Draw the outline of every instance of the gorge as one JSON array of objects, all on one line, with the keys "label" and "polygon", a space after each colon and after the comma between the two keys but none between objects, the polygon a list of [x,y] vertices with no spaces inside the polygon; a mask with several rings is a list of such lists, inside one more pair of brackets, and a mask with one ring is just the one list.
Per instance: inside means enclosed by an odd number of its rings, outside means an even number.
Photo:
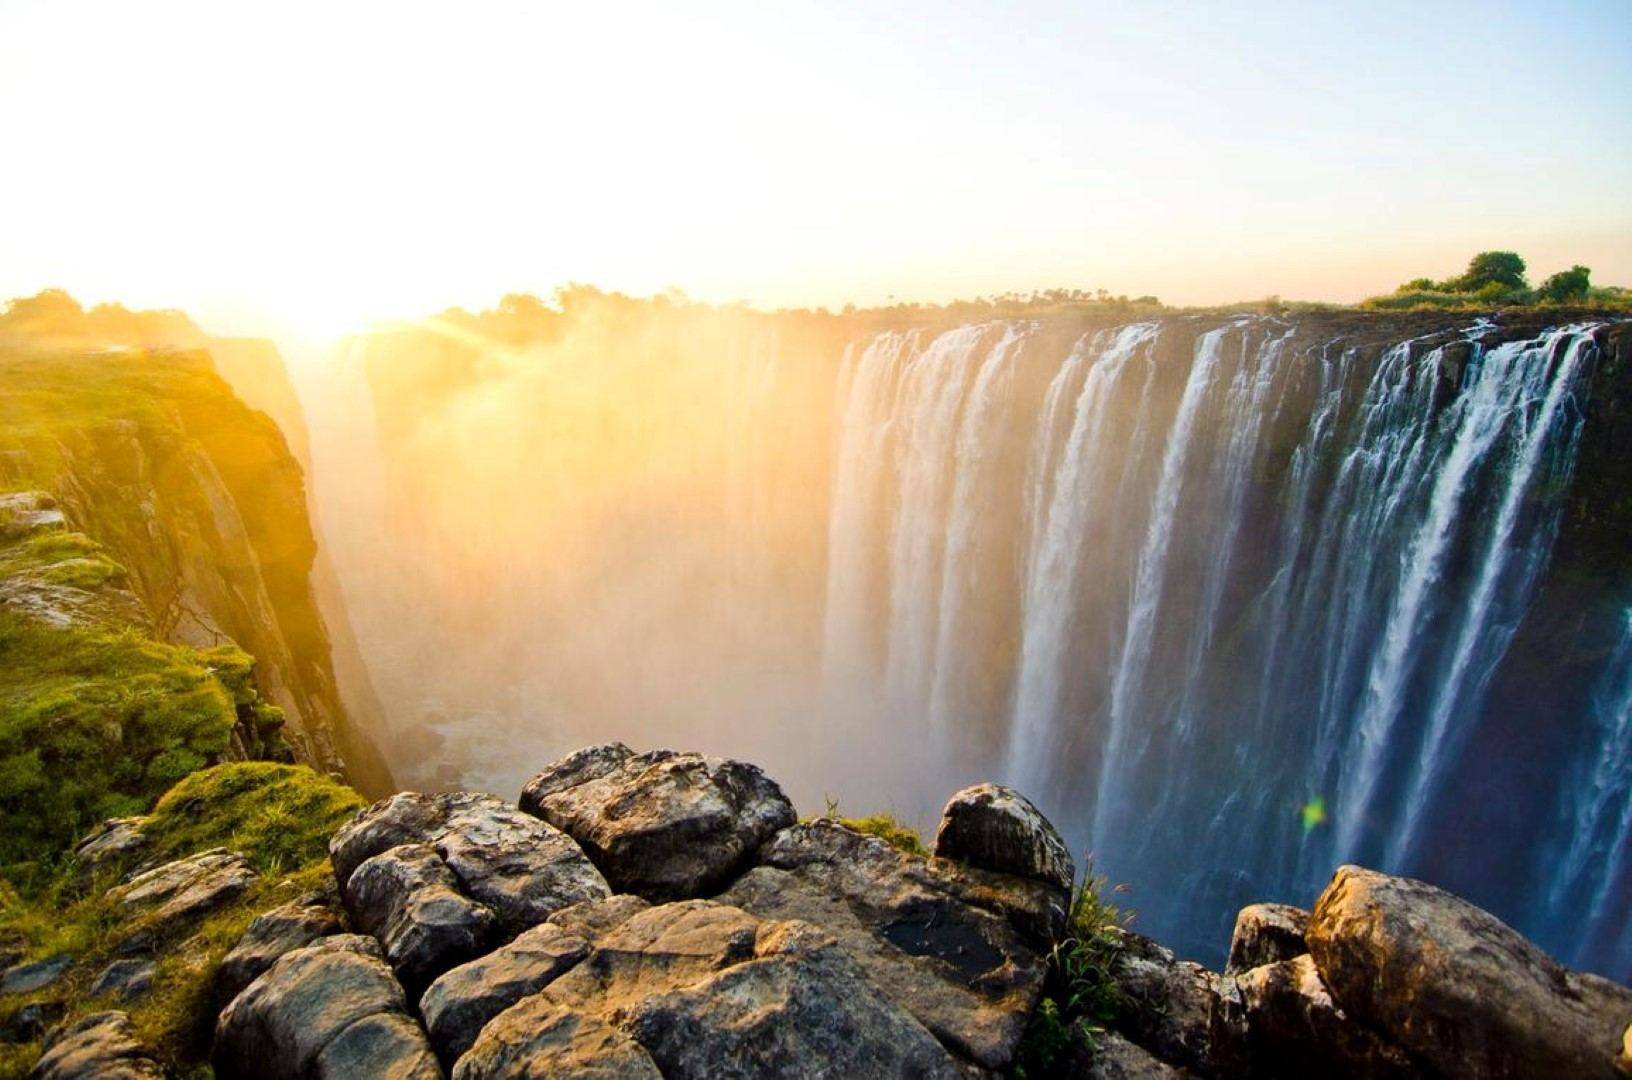
[{"label": "gorge", "polygon": [[992,778],[1027,791],[1101,872],[1129,885],[1142,928],[1187,955],[1216,964],[1236,909],[1252,899],[1307,899],[1342,861],[1416,875],[1475,899],[1566,961],[1625,980],[1632,975],[1624,749],[1632,700],[1627,681],[1629,322],[1587,313],[1117,315],[1113,312],[964,321],[949,313],[762,314],[584,292],[566,294],[559,310],[522,302],[352,339],[332,366],[296,366],[311,420],[316,503],[358,643],[392,720],[393,767],[407,787],[515,789],[532,763],[596,741],[689,746],[764,762],[802,807],[886,808],[929,826],[947,789]]}]

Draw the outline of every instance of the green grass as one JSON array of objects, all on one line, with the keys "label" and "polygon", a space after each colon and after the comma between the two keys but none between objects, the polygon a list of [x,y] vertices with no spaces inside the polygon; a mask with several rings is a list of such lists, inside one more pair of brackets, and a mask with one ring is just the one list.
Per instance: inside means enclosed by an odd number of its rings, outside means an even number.
[{"label": "green grass", "polygon": [[1081,882],[1073,893],[1063,937],[1050,948],[1044,996],[1030,1022],[1017,1056],[1014,1075],[1019,1078],[1052,1076],[1078,1037],[1093,1047],[1095,1033],[1126,1019],[1138,1005],[1120,986],[1117,975],[1124,946],[1119,931],[1131,924],[1135,913],[1113,902],[1110,896],[1125,891],[1125,886],[1110,887],[1106,877],[1094,875],[1091,855],[1086,859]]},{"label": "green grass", "polygon": [[[56,986],[0,1003],[0,1019],[35,1000],[66,1000],[70,1019],[101,1008],[119,1007],[129,1012],[142,1038],[180,1075],[205,1067],[214,1017],[210,996],[218,964],[257,914],[321,885],[328,877],[327,838],[364,803],[359,794],[304,767],[251,762],[222,765],[189,775],[160,799],[144,831],[148,844],[86,883],[67,866],[30,894],[0,882],[0,939],[24,943],[29,961],[68,952],[78,958],[69,975]],[[124,919],[104,893],[139,861],[180,858],[216,846],[242,852],[262,876],[247,892],[196,923],[179,926]],[[154,988],[133,1002],[117,1003],[88,995],[91,981],[116,954],[117,943],[144,926],[158,936]],[[0,1048],[0,1077],[22,1075],[38,1056],[38,1045]]]},{"label": "green grass", "polygon": [[14,614],[0,612],[0,812],[8,826],[0,832],[0,864],[8,877],[32,874],[100,819],[140,811],[176,781],[226,751],[236,717],[235,695],[211,667],[207,655],[185,647],[160,643],[135,630],[115,631],[86,627],[57,628]]},{"label": "green grass", "polygon": [[930,853],[918,831],[898,820],[893,813],[886,811],[859,818],[842,816],[838,801],[829,797],[826,801],[826,806],[823,817],[867,835],[883,840],[898,850],[918,857],[927,857]]}]

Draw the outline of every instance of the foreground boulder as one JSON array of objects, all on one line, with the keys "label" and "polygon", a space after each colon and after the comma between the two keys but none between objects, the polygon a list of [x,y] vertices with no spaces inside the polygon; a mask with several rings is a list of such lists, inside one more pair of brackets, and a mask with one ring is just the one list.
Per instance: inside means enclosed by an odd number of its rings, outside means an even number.
[{"label": "foreground boulder", "polygon": [[1354,1022],[1332,1001],[1309,954],[1256,967],[1238,977],[1250,1034],[1252,1075],[1331,1077],[1335,1080],[1357,1080],[1418,1077],[1424,1073],[1403,1050],[1368,1027]]},{"label": "foreground boulder", "polygon": [[41,1057],[29,1074],[30,1080],[161,1080],[166,1074],[150,1051],[140,1043],[129,1017],[124,1012],[108,1011],[89,1014],[48,1038]]},{"label": "foreground boulder", "polygon": [[521,1001],[489,1023],[453,1072],[461,1080],[545,1076],[808,1076],[814,1071],[836,1076],[956,1076],[956,1063],[925,1029],[883,994],[828,936],[808,924],[759,920],[737,908],[704,900],[662,905],[634,915],[604,936],[590,956],[541,992]]},{"label": "foreground boulder", "polygon": [[1069,892],[1075,883],[1075,864],[1063,839],[1051,823],[1027,798],[1010,788],[985,782],[962,790],[952,796],[943,811],[934,846],[935,855],[996,872],[1041,880]]},{"label": "foreground boulder", "polygon": [[1494,916],[1457,897],[1422,882],[1347,866],[1340,868],[1315,905],[1307,933],[1309,948],[1324,983],[1346,1014],[1385,1033],[1404,1048],[1446,1075],[1595,1077],[1616,1078],[1623,1034],[1632,1018],[1632,991],[1599,977],[1567,970]]},{"label": "foreground boulder", "polygon": [[287,953],[314,943],[321,938],[344,932],[343,919],[327,893],[314,892],[260,915],[253,921],[233,949],[224,957],[215,979],[214,996],[218,1009],[225,1006],[256,978]]},{"label": "foreground boulder", "polygon": [[1143,936],[1119,927],[1107,927],[1105,932],[1121,938],[1120,959],[1116,977],[1119,988],[1135,1006],[1120,1027],[1123,1033],[1164,1061],[1204,1076],[1232,1076],[1245,1074],[1248,1059],[1247,1018],[1241,991],[1234,979],[1207,970],[1194,962],[1177,960],[1170,950]]},{"label": "foreground boulder", "polygon": [[459,893],[454,875],[432,849],[422,844],[402,844],[364,861],[350,876],[345,891],[345,905],[356,928],[377,938],[390,965],[414,1000],[438,975],[485,952],[493,939],[496,918],[488,908]]},{"label": "foreground boulder", "polygon": [[719,898],[764,919],[798,920],[818,926],[890,998],[951,1049],[989,1069],[1005,1068],[1011,1061],[1041,992],[1046,971],[1044,939],[1030,937],[1021,929],[1034,924],[1054,887],[1034,881],[975,871],[950,863],[913,856],[837,823],[823,820],[795,826],[779,834],[760,854],[766,864],[747,873]]},{"label": "foreground boulder", "polygon": [[729,880],[773,833],[795,823],[795,810],[776,783],[754,765],[665,749],[638,755],[619,742],[586,748],[557,762],[527,782],[520,800],[521,809],[550,823],[575,839],[618,892],[633,892],[651,900],[676,900],[705,895]]},{"label": "foreground boulder", "polygon": [[424,1034],[408,1015],[404,993],[384,961],[376,941],[359,935],[336,935],[285,955],[233,1000],[217,1021],[213,1064],[217,1075],[269,1080],[302,1077],[390,1076],[395,1080],[431,1080],[442,1076]]},{"label": "foreground boulder", "polygon": [[607,883],[571,837],[533,816],[519,811],[491,795],[467,792],[428,794],[407,792],[376,802],[337,832],[330,842],[330,858],[343,894],[348,892],[352,875],[363,862],[405,843],[430,847],[456,877],[458,891],[492,911],[506,936],[544,921],[550,914],[570,905],[610,895]]},{"label": "foreground boulder", "polygon": [[1270,903],[1256,903],[1240,909],[1235,922],[1225,969],[1225,974],[1238,974],[1265,965],[1293,959],[1308,952],[1304,934],[1309,918],[1309,912],[1291,905]]},{"label": "foreground boulder", "polygon": [[589,939],[548,922],[527,930],[506,945],[447,972],[433,982],[420,1000],[420,1009],[439,1059],[450,1065],[467,1052],[487,1022],[523,998],[539,991],[589,955]]}]

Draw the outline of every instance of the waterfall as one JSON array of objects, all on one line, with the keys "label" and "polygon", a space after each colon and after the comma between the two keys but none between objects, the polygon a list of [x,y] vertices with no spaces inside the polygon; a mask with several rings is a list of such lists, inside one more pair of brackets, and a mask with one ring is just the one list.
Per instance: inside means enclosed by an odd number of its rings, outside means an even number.
[{"label": "waterfall", "polygon": [[[1501,842],[1457,835],[1451,778],[1508,749],[1480,742],[1487,696],[1546,577],[1583,421],[1584,378],[1597,354],[1596,326],[1571,326],[1503,340],[1487,322],[1392,343],[1314,336],[1297,322],[1246,316],[1209,325],[1179,319],[1090,330],[1063,341],[1034,324],[976,323],[940,332],[883,332],[855,348],[842,383],[829,534],[825,674],[832,695],[877,703],[870,720],[914,732],[932,761],[967,760],[1034,795],[1105,868],[1134,882],[1143,922],[1196,955],[1221,947],[1234,904],[1265,897],[1307,902],[1340,860],[1433,875],[1448,846]],[[1589,922],[1621,913],[1632,814],[1626,649],[1624,641],[1599,694],[1593,747],[1605,755],[1573,804],[1559,775],[1550,791],[1515,794],[1539,808],[1568,804],[1575,838],[1559,876],[1586,883]]]}]

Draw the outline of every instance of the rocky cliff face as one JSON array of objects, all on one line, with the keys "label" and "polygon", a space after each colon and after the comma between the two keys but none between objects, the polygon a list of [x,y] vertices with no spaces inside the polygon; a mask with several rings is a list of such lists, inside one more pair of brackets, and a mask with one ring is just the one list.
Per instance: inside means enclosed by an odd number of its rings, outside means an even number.
[{"label": "rocky cliff face", "polygon": [[370,740],[349,721],[336,688],[327,631],[314,601],[311,579],[316,547],[307,511],[301,468],[276,424],[235,397],[205,353],[114,349],[90,353],[49,352],[15,344],[0,357],[0,488],[47,491],[77,528],[102,545],[128,575],[129,589],[141,602],[154,634],[162,640],[201,649],[233,643],[255,657],[258,691],[287,715],[286,737],[299,758],[322,770],[343,772],[358,788],[376,795],[390,789],[390,777]]}]

